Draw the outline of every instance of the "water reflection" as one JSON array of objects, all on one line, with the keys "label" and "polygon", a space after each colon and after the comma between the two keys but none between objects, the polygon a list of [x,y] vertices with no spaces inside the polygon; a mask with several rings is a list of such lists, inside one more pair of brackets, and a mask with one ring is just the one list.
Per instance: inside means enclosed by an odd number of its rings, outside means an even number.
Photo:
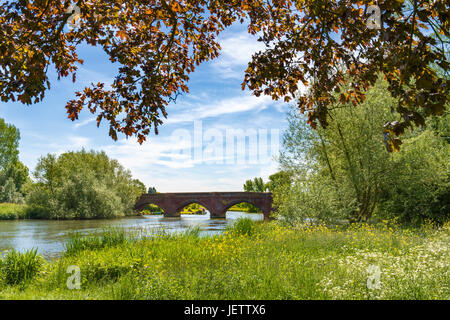
[{"label": "water reflection", "polygon": [[121,219],[107,220],[75,220],[65,221],[31,220],[0,221],[0,251],[14,248],[14,249],[22,251],[33,248],[37,248],[42,255],[47,258],[52,258],[59,255],[64,249],[64,243],[73,231],[85,233],[100,231],[105,228],[116,227],[131,229],[142,229],[146,230],[159,229],[164,229],[169,232],[180,232],[190,227],[200,226],[201,234],[208,235],[221,232],[227,224],[231,223],[238,218],[242,216],[248,217],[255,220],[263,220],[263,214],[251,214],[240,212],[227,212],[227,219],[210,219],[209,214],[203,215],[183,215],[178,218],[166,218],[162,216],[153,216],[129,217]]}]

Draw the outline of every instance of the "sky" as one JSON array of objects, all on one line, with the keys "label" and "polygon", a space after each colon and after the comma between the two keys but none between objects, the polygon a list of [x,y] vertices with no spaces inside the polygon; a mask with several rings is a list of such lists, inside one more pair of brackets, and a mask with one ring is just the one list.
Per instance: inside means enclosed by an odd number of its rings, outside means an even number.
[{"label": "sky", "polygon": [[71,77],[58,80],[54,72],[49,70],[51,86],[42,102],[28,106],[16,102],[0,103],[0,117],[20,129],[19,159],[33,171],[40,157],[50,153],[58,155],[64,152],[85,149],[106,152],[109,157],[116,159],[147,187],[152,186],[161,192],[242,191],[245,180],[260,177],[267,180],[269,175],[278,171],[277,159],[283,132],[287,127],[286,114],[290,105],[280,101],[272,101],[270,97],[255,97],[250,91],[241,89],[245,69],[253,53],[263,49],[263,44],[256,41],[256,37],[249,34],[243,25],[235,24],[218,37],[222,48],[220,57],[200,65],[190,76],[189,86],[190,92],[178,97],[177,102],[167,106],[168,117],[160,127],[158,136],[152,133],[141,146],[135,138],[119,135],[115,142],[108,135],[107,125],[103,123],[97,128],[95,118],[88,110],[83,110],[78,120],[72,121],[67,118],[65,103],[75,97],[74,93],[93,82],[112,83],[117,67],[112,65],[103,51],[99,48],[83,45],[78,50],[78,55],[85,61],[78,69],[76,83],[72,83]]}]

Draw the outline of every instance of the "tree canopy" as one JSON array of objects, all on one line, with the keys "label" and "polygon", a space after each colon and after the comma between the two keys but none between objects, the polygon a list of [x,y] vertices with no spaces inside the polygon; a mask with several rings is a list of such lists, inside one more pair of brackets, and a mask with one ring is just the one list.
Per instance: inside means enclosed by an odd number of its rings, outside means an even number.
[{"label": "tree canopy", "polygon": [[[118,131],[128,136],[135,135],[139,142],[143,142],[153,126],[155,133],[167,114],[166,106],[180,94],[188,92],[188,77],[200,63],[216,58],[219,54],[220,46],[217,38],[220,32],[236,21],[247,24],[249,32],[266,45],[266,49],[254,54],[245,73],[242,89],[248,88],[257,96],[263,94],[288,101],[299,95],[298,108],[308,115],[308,122],[312,127],[328,125],[328,107],[338,100],[358,105],[365,99],[364,93],[382,73],[389,84],[389,92],[397,101],[395,108],[399,115],[397,120],[387,122],[384,129],[386,142],[391,150],[397,150],[401,141],[397,137],[411,124],[424,125],[426,116],[443,113],[448,97],[449,84],[447,51],[449,31],[449,2],[444,0],[391,0],[377,1],[381,14],[381,29],[367,27],[367,7],[375,2],[364,0],[275,0],[185,0],[79,0],[72,3],[67,0],[19,0],[3,2],[0,6],[0,96],[2,101],[17,100],[26,104],[36,103],[42,100],[50,85],[47,72],[50,65],[55,68],[59,78],[70,76],[75,82],[78,65],[84,62],[76,53],[77,46],[83,43],[102,47],[112,62],[120,64],[119,71],[110,88],[103,83],[92,84],[76,94],[76,99],[67,102],[66,107],[69,119],[75,120],[84,107],[97,116],[97,126],[104,119],[110,124],[109,135],[116,140]],[[305,93],[298,89],[305,85],[310,89]],[[437,66],[445,72],[437,72],[430,66]],[[70,6],[75,4],[80,11],[72,10]],[[76,21],[72,28],[67,28],[67,24]]]},{"label": "tree canopy", "polygon": [[14,126],[5,122],[1,117],[0,120],[0,169],[5,168],[9,164],[17,160],[18,160],[18,156],[19,152],[18,147],[19,146],[20,134],[19,130]]},{"label": "tree canopy", "polygon": [[131,173],[122,166],[117,160],[111,159],[103,152],[87,151],[83,150],[76,152],[66,152],[57,157],[51,154],[39,159],[34,175],[36,182],[32,187],[29,194],[27,203],[44,209],[39,217],[54,219],[68,219],[77,218],[82,219],[119,217],[134,214],[133,208],[136,200],[146,189],[144,184],[137,179],[133,179]]}]

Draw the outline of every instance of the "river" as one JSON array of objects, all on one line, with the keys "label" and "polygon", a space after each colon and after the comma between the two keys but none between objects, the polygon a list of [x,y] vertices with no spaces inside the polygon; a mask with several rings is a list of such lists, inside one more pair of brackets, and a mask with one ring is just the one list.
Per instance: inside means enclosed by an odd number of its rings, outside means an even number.
[{"label": "river", "polygon": [[209,212],[205,215],[182,215],[178,218],[166,218],[160,215],[120,218],[122,219],[96,220],[19,220],[0,221],[0,252],[10,249],[15,249],[21,251],[33,248],[37,248],[38,252],[42,254],[45,258],[50,259],[59,256],[64,250],[64,244],[72,232],[79,232],[85,234],[101,231],[106,228],[123,228],[132,230],[141,229],[145,230],[162,229],[162,228],[168,232],[181,232],[190,227],[200,226],[201,234],[212,234],[221,232],[226,226],[238,218],[243,216],[256,220],[263,220],[263,214],[251,214],[242,212],[230,211],[226,213],[227,219],[210,219]]}]

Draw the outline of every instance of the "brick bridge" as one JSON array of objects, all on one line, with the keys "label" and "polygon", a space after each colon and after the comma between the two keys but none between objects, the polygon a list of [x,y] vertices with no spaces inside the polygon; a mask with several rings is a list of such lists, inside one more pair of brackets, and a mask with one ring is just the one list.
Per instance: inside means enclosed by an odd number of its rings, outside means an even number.
[{"label": "brick bridge", "polygon": [[167,193],[143,194],[137,201],[134,210],[141,211],[147,204],[153,204],[159,206],[164,212],[164,216],[169,217],[176,217],[180,216],[180,211],[189,204],[196,203],[206,208],[210,213],[211,218],[225,218],[227,209],[239,203],[244,202],[249,203],[260,209],[264,215],[264,219],[268,219],[272,208],[272,197],[271,193],[252,192],[201,192],[199,193]]}]

